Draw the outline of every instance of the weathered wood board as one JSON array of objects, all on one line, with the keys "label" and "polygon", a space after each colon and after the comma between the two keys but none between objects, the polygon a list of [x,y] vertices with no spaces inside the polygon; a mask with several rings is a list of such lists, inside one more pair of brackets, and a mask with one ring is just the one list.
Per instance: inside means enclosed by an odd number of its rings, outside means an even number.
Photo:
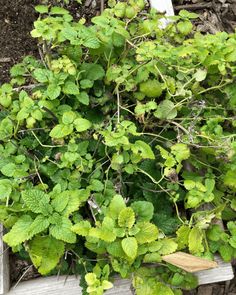
[{"label": "weathered wood board", "polygon": [[[79,279],[74,276],[70,276],[67,278],[64,276],[57,277],[56,276],[52,277],[48,277],[36,279],[25,282],[20,283],[16,288],[12,288],[6,295],[60,295],[81,295],[81,288],[79,285]],[[215,259],[218,264],[218,267],[213,269],[201,271],[195,273],[197,276],[199,281],[199,285],[223,281],[231,280],[234,276],[231,264],[224,263],[217,255]],[[114,283],[114,288],[113,288],[105,293],[107,295],[132,295],[134,294],[132,290],[131,282],[130,280],[116,279]]]},{"label": "weathered wood board", "polygon": [[[16,288],[11,288],[9,292],[9,271],[8,254],[2,241],[3,228],[0,224],[1,235],[0,233],[0,250],[2,254],[0,257],[0,295],[50,295],[81,295],[81,288],[79,285],[79,279],[74,276],[65,277],[65,276],[41,278],[19,283]],[[229,280],[233,279],[234,275],[231,264],[223,262],[217,255],[215,259],[219,267],[211,269],[195,272],[199,281],[199,285]],[[104,293],[107,295],[131,295],[135,293],[132,291],[131,280],[126,280],[116,279],[114,283],[114,288]],[[167,16],[173,16],[174,14],[172,0],[150,0],[151,6],[161,12],[165,12]],[[168,23],[168,21],[163,20],[164,25]]]},{"label": "weathered wood board", "polygon": [[10,280],[9,277],[9,257],[7,248],[5,244],[3,243],[2,238],[4,229],[1,223],[0,225],[0,294],[5,294],[9,289]]}]

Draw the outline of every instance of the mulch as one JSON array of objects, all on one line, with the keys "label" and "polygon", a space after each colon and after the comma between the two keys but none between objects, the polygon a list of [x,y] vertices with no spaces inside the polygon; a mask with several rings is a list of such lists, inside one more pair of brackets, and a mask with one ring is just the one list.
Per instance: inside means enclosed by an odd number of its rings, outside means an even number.
[{"label": "mulch", "polygon": [[[33,22],[38,17],[34,10],[34,6],[46,0],[0,0],[0,85],[9,80],[9,70],[12,65],[20,61],[24,56],[29,55],[38,56],[38,50],[36,42],[30,35],[33,26]],[[234,32],[236,25],[236,0],[173,0],[174,7],[176,12],[182,9],[184,9],[201,14],[200,18],[195,22],[196,30],[205,33],[215,33],[221,31]],[[183,293],[186,295],[236,295],[236,278],[230,282],[200,286],[195,290]],[[103,1],[97,0],[85,0],[82,7],[73,1],[68,7],[74,17],[80,19],[82,16],[88,20],[93,16],[99,14],[101,10]],[[15,274],[19,274],[11,279],[16,282],[20,273],[24,272],[28,265],[18,260],[15,259]],[[29,271],[31,278],[39,274]],[[51,0],[53,5],[56,0]],[[27,279],[29,279],[27,274]]]}]

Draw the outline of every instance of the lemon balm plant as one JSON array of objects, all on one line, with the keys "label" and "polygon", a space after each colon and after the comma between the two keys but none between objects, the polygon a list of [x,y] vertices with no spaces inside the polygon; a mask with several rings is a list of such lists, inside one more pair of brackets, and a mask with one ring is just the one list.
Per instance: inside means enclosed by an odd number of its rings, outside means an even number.
[{"label": "lemon balm plant", "polygon": [[[190,289],[196,287],[197,281],[195,277],[162,261],[162,256],[180,250],[212,260],[214,253],[219,252],[225,261],[229,261],[236,256],[236,201],[235,197],[236,187],[235,175],[236,167],[236,118],[235,56],[236,34],[219,33],[212,35],[193,34],[191,19],[197,18],[197,14],[181,11],[164,30],[157,25],[163,17],[154,10],[145,11],[145,1],[131,1],[124,2],[109,1],[110,7],[99,16],[93,17],[91,25],[87,25],[84,19],[75,22],[68,11],[61,7],[36,6],[41,17],[35,22],[32,34],[45,49],[40,61],[29,56],[11,69],[11,81],[0,88],[0,136],[1,144],[0,173],[0,219],[8,230],[3,239],[14,251],[28,256],[42,275],[52,274],[59,271],[81,273],[85,293],[97,295],[112,287],[112,276],[117,273],[124,278],[132,277],[137,294],[181,294],[181,289]],[[210,221],[216,218],[225,220],[226,232]],[[202,211],[198,208],[207,203],[213,204],[212,211]],[[144,267],[147,263],[158,263],[156,268]],[[195,214],[192,209],[199,209]]]}]

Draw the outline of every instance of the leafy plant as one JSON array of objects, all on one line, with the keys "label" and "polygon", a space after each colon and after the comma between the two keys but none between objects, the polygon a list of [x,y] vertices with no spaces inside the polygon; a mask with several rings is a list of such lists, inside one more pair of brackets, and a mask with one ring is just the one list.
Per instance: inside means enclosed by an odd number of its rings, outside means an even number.
[{"label": "leafy plant", "polygon": [[[235,56],[236,35],[223,32],[212,35],[193,34],[191,19],[196,18],[197,14],[181,11],[164,30],[161,25],[162,16],[154,10],[144,10],[145,2],[131,0],[126,2],[109,1],[110,7],[99,16],[94,17],[88,26],[83,18],[76,22],[64,7],[36,6],[40,16],[34,25],[32,36],[38,40],[42,53],[40,61],[29,56],[11,69],[11,81],[0,86],[0,153],[0,219],[8,230],[3,239],[16,252],[26,251],[41,274],[50,274],[61,268],[62,272],[78,272],[83,275],[81,282],[86,293],[97,295],[112,287],[110,279],[116,273],[127,279],[133,272],[133,284],[138,294],[181,294],[181,289],[189,289],[197,286],[196,278],[162,261],[162,256],[181,250],[212,260],[214,253],[219,252],[226,262],[236,257],[236,232],[235,228],[236,204],[236,183],[234,175],[236,170],[236,125],[235,116],[236,98],[235,75]],[[226,227],[225,231],[214,223],[216,219],[224,220]],[[73,261],[64,262],[63,253],[70,253]],[[154,269],[145,267],[146,263],[155,263],[159,266]],[[212,209],[208,210],[201,209],[208,203]]]}]

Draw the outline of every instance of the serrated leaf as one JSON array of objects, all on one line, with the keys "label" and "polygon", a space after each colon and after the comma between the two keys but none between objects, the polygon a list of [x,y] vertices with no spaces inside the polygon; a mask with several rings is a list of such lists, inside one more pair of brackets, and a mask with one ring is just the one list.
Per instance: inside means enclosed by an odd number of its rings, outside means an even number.
[{"label": "serrated leaf", "polygon": [[92,125],[90,121],[86,119],[82,118],[79,118],[74,121],[74,125],[77,131],[79,132],[83,132],[89,129]]},{"label": "serrated leaf", "polygon": [[42,191],[40,190],[32,189],[30,190],[24,191],[22,192],[22,196],[23,200],[28,208],[33,212],[36,213],[40,213],[46,216],[50,215],[52,212],[52,208],[49,204],[49,201],[50,199],[48,195]]},{"label": "serrated leaf", "polygon": [[125,258],[125,253],[122,247],[121,242],[122,241],[115,241],[113,242],[108,244],[107,247],[107,252],[111,255],[115,257]]},{"label": "serrated leaf", "polygon": [[148,221],[149,221],[152,219],[154,211],[154,207],[152,203],[151,202],[143,201],[136,201],[131,204],[131,208],[134,210],[136,217],[139,222]]},{"label": "serrated leaf", "polygon": [[228,170],[224,178],[224,183],[226,186],[230,186],[231,187],[236,188],[236,180],[235,176],[236,172],[232,170]]},{"label": "serrated leaf", "polygon": [[194,254],[196,254],[200,253],[204,251],[204,248],[202,244],[203,238],[203,233],[201,229],[197,227],[193,227],[195,228],[192,228],[189,234],[189,251]]},{"label": "serrated leaf", "polygon": [[14,247],[19,245],[27,240],[28,240],[29,236],[28,235],[28,230],[33,221],[31,217],[28,215],[24,215],[20,217],[9,232],[3,236],[3,241],[9,245],[10,247]]},{"label": "serrated leaf", "polygon": [[52,100],[56,99],[60,94],[61,92],[61,87],[59,85],[55,84],[50,84],[47,88],[47,93],[48,97]]},{"label": "serrated leaf", "polygon": [[122,248],[127,256],[132,259],[134,259],[136,257],[137,253],[138,246],[136,238],[132,237],[128,237],[128,238],[123,239],[121,243],[122,247]]},{"label": "serrated leaf", "polygon": [[64,84],[62,91],[63,89],[63,91],[65,94],[78,95],[80,93],[79,88],[74,82],[68,81]]},{"label": "serrated leaf", "polygon": [[234,250],[230,245],[226,244],[222,245],[221,245],[219,249],[219,252],[222,258],[225,262],[230,262],[233,257],[234,251]]},{"label": "serrated leaf", "polygon": [[176,231],[177,237],[178,249],[182,249],[188,246],[189,240],[190,227],[186,225],[182,225],[177,231],[177,233]]},{"label": "serrated leaf", "polygon": [[55,268],[59,262],[61,257],[64,253],[64,243],[55,239],[52,237],[48,236],[42,237],[38,236],[33,239],[33,240],[29,242],[29,249],[28,249],[30,257],[34,265],[42,275],[46,275],[47,274]]},{"label": "serrated leaf", "polygon": [[1,179],[0,182],[0,198],[1,200],[5,200],[10,197],[12,190],[12,182],[8,179]]},{"label": "serrated leaf", "polygon": [[67,243],[75,243],[76,241],[76,237],[75,233],[71,231],[72,225],[71,221],[67,218],[63,216],[61,216],[60,220],[61,221],[56,224],[51,225],[49,231],[50,229],[50,234],[55,238],[59,240],[61,240]]},{"label": "serrated leaf", "polygon": [[35,5],[35,10],[40,13],[42,14],[47,13],[48,13],[48,6],[44,5],[37,5],[36,7]]},{"label": "serrated leaf", "polygon": [[166,255],[174,253],[177,249],[178,245],[173,239],[165,238],[161,240],[156,243],[161,243],[161,247],[159,251],[158,249],[158,253],[161,255]]},{"label": "serrated leaf", "polygon": [[177,111],[174,104],[169,100],[164,100],[158,105],[156,110],[154,114],[154,116],[160,119],[165,119],[169,120],[174,119],[177,115]]},{"label": "serrated leaf", "polygon": [[183,35],[187,35],[192,32],[193,27],[192,23],[188,20],[184,20],[186,21],[181,21],[177,23],[177,28],[181,34],[182,33]]},{"label": "serrated leaf", "polygon": [[93,81],[102,79],[105,75],[105,72],[101,65],[89,63],[83,63],[81,67],[81,71],[84,71],[83,76],[84,79],[92,80]]},{"label": "serrated leaf", "polygon": [[135,214],[132,208],[125,208],[123,209],[122,209],[118,217],[118,223],[120,227],[124,227],[130,228],[134,225],[135,221]]},{"label": "serrated leaf", "polygon": [[69,11],[63,8],[64,7],[53,6],[50,11],[51,16],[52,15],[57,15],[55,14],[62,15],[69,14]]},{"label": "serrated leaf", "polygon": [[199,15],[195,13],[190,12],[184,9],[179,12],[179,16],[184,17],[182,18],[194,19],[199,17]]},{"label": "serrated leaf", "polygon": [[62,212],[66,207],[69,201],[69,194],[67,192],[63,192],[58,195],[52,200],[51,205],[53,206],[54,210],[58,212]]},{"label": "serrated leaf", "polygon": [[135,236],[139,244],[149,243],[156,240],[159,232],[157,227],[153,224],[148,222],[140,222],[136,225],[140,228],[140,230]]},{"label": "serrated leaf", "polygon": [[137,140],[131,147],[132,152],[139,155],[144,159],[155,159],[155,156],[151,148],[148,144],[143,141],[139,140]]},{"label": "serrated leaf", "polygon": [[161,257],[159,253],[149,253],[151,254],[146,254],[143,259],[143,262],[146,263],[156,263],[161,262],[162,258],[161,260]]},{"label": "serrated leaf", "polygon": [[69,200],[67,205],[62,214],[63,215],[67,217],[72,213],[78,210],[81,205],[88,199],[90,195],[90,191],[88,190],[83,189],[79,190],[69,190],[62,193],[64,194],[68,194],[69,196]]},{"label": "serrated leaf", "polygon": [[126,207],[123,197],[120,195],[115,195],[111,201],[111,202],[108,208],[108,216],[114,219],[118,219],[118,217],[121,211]]},{"label": "serrated leaf", "polygon": [[91,229],[91,225],[89,221],[85,220],[86,221],[81,221],[72,226],[71,230],[75,233],[77,234],[85,237],[89,235],[89,230]]},{"label": "serrated leaf", "polygon": [[67,125],[63,124],[59,124],[55,126],[51,131],[49,135],[53,138],[59,139],[65,137],[69,135],[73,132],[73,125],[71,124]]},{"label": "serrated leaf", "polygon": [[194,79],[195,77],[196,81],[200,82],[206,79],[207,74],[207,70],[203,69],[205,70],[201,69],[198,69],[196,73],[194,75]]},{"label": "serrated leaf", "polygon": [[83,90],[80,94],[76,95],[76,97],[80,103],[82,103],[84,105],[89,105],[89,95],[84,91]]},{"label": "serrated leaf", "polygon": [[30,239],[34,236],[42,232],[48,228],[50,224],[48,220],[49,219],[42,215],[38,215],[34,220],[30,226],[29,225],[28,232],[28,239]]},{"label": "serrated leaf", "polygon": [[16,165],[14,163],[10,163],[5,165],[1,168],[1,173],[5,176],[11,177],[13,176],[16,169]]},{"label": "serrated leaf", "polygon": [[40,68],[37,69],[33,72],[34,76],[38,82],[42,83],[46,83],[48,81],[49,71],[45,69],[38,69]]}]

